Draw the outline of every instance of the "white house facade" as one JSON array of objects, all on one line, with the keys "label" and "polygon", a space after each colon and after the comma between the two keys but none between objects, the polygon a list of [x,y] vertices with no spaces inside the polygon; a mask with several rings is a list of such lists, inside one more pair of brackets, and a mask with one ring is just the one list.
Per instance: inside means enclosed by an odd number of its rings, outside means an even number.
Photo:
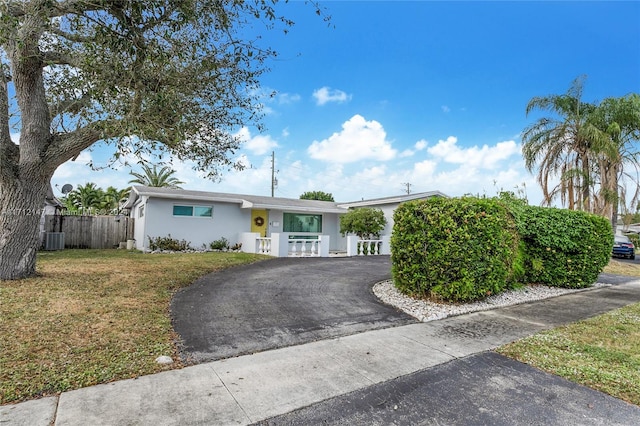
[{"label": "white house facade", "polygon": [[376,208],[382,210],[387,221],[386,226],[381,235],[391,235],[394,223],[393,216],[395,209],[402,203],[409,201],[438,197],[449,198],[447,195],[439,191],[429,191],[431,192],[426,192],[387,197],[383,198],[372,199],[346,203],[340,203],[339,206],[348,209],[361,208],[365,207],[370,208]]},{"label": "white house facade", "polygon": [[210,243],[224,238],[232,245],[241,245],[242,251],[270,254],[275,256],[300,255],[326,256],[331,252],[346,252],[348,239],[340,234],[340,216],[350,208],[373,207],[383,209],[389,223],[383,234],[390,237],[393,221],[393,211],[401,202],[435,196],[447,196],[439,192],[433,192],[348,203],[342,203],[260,196],[138,186],[133,186],[128,201],[124,207],[130,210],[130,216],[135,218],[135,247],[142,250],[149,249],[149,239],[170,236],[175,239],[188,241],[193,248],[209,247]]}]

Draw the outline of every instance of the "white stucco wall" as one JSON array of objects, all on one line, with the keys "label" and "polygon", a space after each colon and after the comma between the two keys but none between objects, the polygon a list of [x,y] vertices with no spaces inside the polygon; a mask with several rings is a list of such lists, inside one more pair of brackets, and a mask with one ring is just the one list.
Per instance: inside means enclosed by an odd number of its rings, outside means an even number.
[{"label": "white stucco wall", "polygon": [[384,214],[387,221],[385,228],[381,234],[382,235],[390,236],[391,235],[394,223],[393,219],[393,215],[395,210],[399,204],[385,204],[387,205],[377,207],[382,210]]},{"label": "white stucco wall", "polygon": [[[135,241],[135,245],[137,249],[142,249],[145,245],[145,229],[147,212],[146,205],[146,197],[142,197],[139,202],[135,204],[131,211],[130,216],[135,219],[134,226],[134,234],[133,238]],[[144,216],[140,217],[139,213],[141,208],[144,208]]]},{"label": "white stucco wall", "polygon": [[[232,246],[239,242],[239,234],[250,232],[251,228],[251,208],[242,209],[239,204],[232,203],[177,200],[157,198],[142,196],[131,210],[131,217],[135,218],[135,228],[134,233],[135,245],[137,249],[149,248],[149,238],[166,237],[170,235],[173,239],[189,241],[193,248],[199,248],[223,237],[227,239]],[[323,213],[322,218],[323,227],[322,234],[330,236],[330,251],[346,251],[346,239],[339,234],[339,214],[333,213]],[[213,206],[213,214],[212,218],[177,216],[173,215],[173,205]],[[267,216],[267,235],[283,232],[283,213],[289,210],[269,210]],[[139,217],[140,206],[144,206],[144,217]]]},{"label": "white stucco wall", "polygon": [[[175,239],[188,241],[193,248],[201,248],[203,244],[208,247],[210,243],[223,237],[227,239],[230,245],[236,245],[239,231],[248,231],[250,227],[251,213],[250,209],[240,209],[239,204],[200,202],[202,201],[180,201],[151,198],[146,203],[144,220],[142,225],[136,218],[136,246],[140,249],[149,247],[149,237],[165,237],[169,235]],[[213,205],[213,217],[195,217],[173,216],[173,205]]]},{"label": "white stucco wall", "polygon": [[340,215],[336,214],[325,214],[323,217],[323,234],[330,235],[330,251],[346,251],[346,237],[344,237],[340,234],[340,230],[339,219]]},{"label": "white stucco wall", "polygon": [[395,210],[399,205],[399,203],[392,203],[394,204],[372,205],[367,205],[366,208],[378,209],[382,211],[387,221],[385,228],[381,233],[381,236],[389,236],[391,235],[394,223],[393,219],[393,215]]}]

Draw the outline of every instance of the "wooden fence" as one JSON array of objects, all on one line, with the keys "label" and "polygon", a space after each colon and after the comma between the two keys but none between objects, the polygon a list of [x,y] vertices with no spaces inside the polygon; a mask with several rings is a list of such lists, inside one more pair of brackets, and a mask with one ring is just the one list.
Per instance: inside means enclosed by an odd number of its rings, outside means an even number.
[{"label": "wooden fence", "polygon": [[120,242],[124,242],[133,238],[134,232],[134,219],[122,216],[83,216],[61,215],[49,215],[45,216],[44,232],[64,232],[64,248],[90,248],[94,249],[117,248]]}]

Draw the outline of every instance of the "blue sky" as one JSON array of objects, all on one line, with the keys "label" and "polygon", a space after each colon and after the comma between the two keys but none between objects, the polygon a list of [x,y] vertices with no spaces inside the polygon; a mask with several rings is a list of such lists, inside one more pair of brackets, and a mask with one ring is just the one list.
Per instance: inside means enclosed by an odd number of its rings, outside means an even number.
[{"label": "blue sky", "polygon": [[[271,152],[275,151],[276,196],[296,198],[305,191],[321,190],[332,193],[338,202],[403,194],[409,182],[411,193],[438,190],[454,197],[468,193],[494,195],[500,188],[510,190],[524,187],[531,204],[538,204],[542,196],[533,176],[524,169],[520,148],[520,133],[540,115],[525,116],[525,106],[532,97],[564,93],[577,76],[587,75],[583,100],[592,102],[640,91],[640,2],[545,1],[541,2],[330,1],[321,3],[332,17],[330,28],[301,2],[290,3],[281,10],[297,23],[286,36],[280,32],[263,33],[263,41],[280,52],[279,58],[269,63],[271,71],[262,78],[263,90],[278,92],[274,99],[265,99],[265,131],[261,135],[253,128],[236,129],[246,140],[238,155],[249,168],[241,172],[225,172],[220,183],[203,179],[188,163],[172,163],[185,189],[271,195]],[[58,168],[52,181],[53,185],[94,183],[104,188],[110,185],[122,188],[128,186],[130,168],[95,172],[85,165],[89,159],[99,163],[111,152],[99,147]]]}]

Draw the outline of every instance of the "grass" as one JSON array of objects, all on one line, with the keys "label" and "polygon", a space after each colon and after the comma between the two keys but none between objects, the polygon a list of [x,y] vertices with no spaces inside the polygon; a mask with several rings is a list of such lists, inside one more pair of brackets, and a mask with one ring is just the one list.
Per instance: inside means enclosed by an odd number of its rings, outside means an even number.
[{"label": "grass", "polygon": [[[182,366],[179,361],[169,366],[157,364],[154,360],[161,355],[168,355],[178,360],[176,337],[171,325],[169,303],[175,291],[188,285],[204,274],[227,267],[256,261],[264,258],[242,253],[147,254],[121,250],[66,250],[58,252],[43,252],[38,255],[38,277],[13,281],[0,281],[0,404],[12,403],[106,382],[136,377]],[[640,304],[635,304],[594,318],[538,334],[498,349],[500,353],[640,406],[640,326]],[[640,277],[640,266],[612,260],[604,272]]]},{"label": "grass", "polygon": [[37,264],[38,276],[28,279],[0,282],[0,404],[12,403],[106,382],[136,377],[182,366],[179,361],[169,366],[157,364],[154,360],[161,355],[168,355],[178,360],[176,337],[171,324],[169,305],[173,293],[203,275],[222,268],[254,262],[264,257],[242,253],[146,254],[135,251],[115,250],[65,250],[57,252],[43,252],[39,254]]},{"label": "grass", "polygon": [[[496,350],[500,353],[548,372],[600,391],[633,404],[640,405],[640,326],[640,304],[635,304],[589,319],[537,334],[502,347]],[[604,272],[623,275],[640,276],[640,266],[633,264],[612,260]]]}]

